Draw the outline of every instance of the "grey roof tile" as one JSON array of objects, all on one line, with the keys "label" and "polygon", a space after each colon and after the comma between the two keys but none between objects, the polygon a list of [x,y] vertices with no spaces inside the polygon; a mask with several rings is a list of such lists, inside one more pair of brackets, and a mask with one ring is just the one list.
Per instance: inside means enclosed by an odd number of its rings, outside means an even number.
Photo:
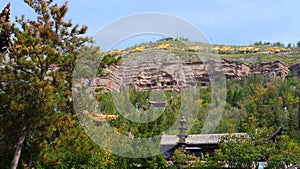
[{"label": "grey roof tile", "polygon": [[[186,144],[191,145],[211,144],[217,144],[220,142],[222,137],[229,135],[229,133],[225,133],[221,134],[204,134],[188,135],[186,139]],[[176,145],[179,141],[179,140],[178,136],[174,135],[163,135],[161,139],[161,145]],[[249,137],[248,134],[244,133],[231,133],[231,135],[238,137]]]}]

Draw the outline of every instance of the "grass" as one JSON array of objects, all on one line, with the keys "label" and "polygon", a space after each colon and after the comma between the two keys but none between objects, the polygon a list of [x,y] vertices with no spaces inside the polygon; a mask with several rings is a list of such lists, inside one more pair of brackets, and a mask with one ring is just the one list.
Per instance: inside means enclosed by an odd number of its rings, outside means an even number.
[{"label": "grass", "polygon": [[[300,62],[300,48],[289,48],[290,52],[289,54],[285,53],[281,53],[275,54],[276,53],[268,54],[260,52],[254,53],[244,53],[246,54],[237,53],[219,54],[211,52],[206,52],[205,49],[210,49],[214,46],[198,42],[183,41],[173,40],[169,40],[167,41],[162,41],[146,43],[139,44],[131,47],[124,51],[128,51],[142,46],[146,46],[145,50],[154,49],[158,46],[164,44],[169,44],[172,46],[167,49],[159,49],[166,52],[174,54],[184,60],[197,60],[203,56],[211,58],[224,58],[241,62],[245,62],[251,65],[262,62],[269,62],[277,60],[281,61],[286,64],[290,66]],[[203,51],[199,51],[199,52],[191,50],[190,47],[194,47],[196,46],[203,47]],[[268,46],[254,46],[260,48],[261,51],[267,50]],[[231,46],[234,48],[238,48],[238,46]],[[140,52],[133,52],[134,53],[138,54]],[[220,46],[222,45],[217,45]]]}]

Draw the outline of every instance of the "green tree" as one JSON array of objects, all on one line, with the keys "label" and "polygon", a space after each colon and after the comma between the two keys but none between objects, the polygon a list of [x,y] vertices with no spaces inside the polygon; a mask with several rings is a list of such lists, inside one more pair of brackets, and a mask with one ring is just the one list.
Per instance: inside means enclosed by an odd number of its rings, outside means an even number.
[{"label": "green tree", "polygon": [[113,163],[111,153],[107,152],[100,147],[95,143],[87,136],[82,128],[82,126],[78,123],[76,115],[68,114],[54,114],[50,117],[48,117],[49,123],[47,128],[42,132],[43,136],[38,137],[43,137],[43,141],[40,142],[38,154],[34,157],[33,161],[33,165],[38,168],[106,168]]},{"label": "green tree", "polygon": [[[284,114],[282,97],[278,94],[277,88],[275,86],[267,87],[267,88],[259,84],[258,84],[255,89],[255,93],[245,104],[246,112],[244,116],[245,123],[246,125],[248,124],[255,123],[256,127],[279,127],[283,125],[284,119],[282,116]],[[251,120],[252,117],[256,120],[254,121],[248,121],[246,120]]]},{"label": "green tree", "polygon": [[[72,73],[75,61],[84,43],[90,39],[80,36],[88,30],[86,26],[73,25],[71,21],[66,22],[63,20],[68,10],[67,3],[64,3],[61,7],[51,1],[43,0],[36,1],[28,0],[23,1],[30,6],[37,14],[37,20],[27,20],[23,17],[11,25],[5,25],[4,30],[12,35],[13,41],[9,50],[9,61],[5,60],[1,60],[0,77],[1,86],[0,99],[0,125],[4,136],[3,140],[8,159],[12,158],[11,167],[16,169],[21,157],[22,150],[28,150],[26,154],[22,154],[22,163],[32,163],[25,157],[37,155],[33,153],[39,144],[43,136],[39,132],[48,127],[46,119],[54,113],[72,113],[71,88]],[[1,163],[7,166],[8,161]]]},{"label": "green tree", "polygon": [[220,145],[220,149],[216,151],[216,155],[213,160],[217,163],[221,161],[228,165],[232,168],[251,168],[255,165],[257,165],[259,161],[265,161],[267,164],[267,168],[280,168],[281,165],[285,163],[285,164],[298,163],[300,159],[296,152],[299,151],[299,144],[292,140],[289,136],[283,135],[277,137],[275,142],[271,141],[268,141],[268,139],[272,133],[272,129],[252,129],[249,133],[249,138],[238,138],[230,136],[224,138]]},{"label": "green tree", "polygon": [[297,48],[300,48],[300,41],[298,41],[297,44]]},{"label": "green tree", "polygon": [[192,168],[196,167],[200,164],[201,164],[199,157],[197,157],[191,154],[189,154],[184,150],[185,149],[181,147],[177,149],[176,149],[174,153],[174,154],[171,159],[174,164],[175,167],[178,168]]},{"label": "green tree", "polygon": [[272,46],[277,47],[284,47],[285,45],[281,42],[274,42],[272,45]]},{"label": "green tree", "polygon": [[259,41],[252,44],[255,46],[262,46],[263,44],[263,42],[261,41]]}]

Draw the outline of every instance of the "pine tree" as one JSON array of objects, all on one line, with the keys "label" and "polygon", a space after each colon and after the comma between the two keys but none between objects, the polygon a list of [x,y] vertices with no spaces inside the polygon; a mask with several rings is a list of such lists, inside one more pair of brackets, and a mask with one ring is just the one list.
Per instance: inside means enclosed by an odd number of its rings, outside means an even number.
[{"label": "pine tree", "polygon": [[[5,25],[1,31],[12,35],[12,43],[9,49],[9,61],[5,62],[1,61],[0,76],[0,127],[4,135],[3,141],[6,146],[3,151],[6,151],[7,157],[13,159],[11,163],[11,168],[17,168],[24,145],[26,150],[33,149],[41,139],[35,137],[43,134],[37,134],[47,127],[49,117],[54,113],[73,113],[71,94],[71,88],[72,72],[74,68],[75,61],[84,43],[89,41],[89,38],[81,36],[88,30],[86,26],[73,25],[71,21],[63,21],[68,9],[66,1],[62,6],[53,3],[52,0],[24,0],[37,14],[37,20],[25,20],[24,16],[11,25]],[[5,166],[8,162],[3,162]]]}]

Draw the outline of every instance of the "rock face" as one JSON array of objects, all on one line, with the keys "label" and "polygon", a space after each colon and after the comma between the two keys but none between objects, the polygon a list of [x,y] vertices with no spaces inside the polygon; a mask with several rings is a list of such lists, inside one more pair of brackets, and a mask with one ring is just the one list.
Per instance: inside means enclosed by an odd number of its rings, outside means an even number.
[{"label": "rock face", "polygon": [[300,64],[295,65],[290,68],[282,62],[278,61],[259,63],[251,66],[248,64],[226,59],[221,60],[193,61],[185,62],[167,61],[161,64],[153,63],[145,63],[134,66],[127,66],[122,65],[118,67],[113,67],[109,68],[110,76],[106,77],[99,77],[92,79],[91,86],[95,88],[104,88],[106,91],[119,90],[123,87],[128,87],[143,91],[148,90],[155,90],[178,91],[183,88],[195,87],[197,85],[205,87],[209,85],[212,79],[222,76],[225,78],[239,78],[253,74],[258,75],[264,75],[278,77],[286,77],[290,71],[296,71],[300,77]]},{"label": "rock face", "polygon": [[246,63],[240,63],[236,61],[233,60],[223,59],[222,64],[224,73],[227,79],[228,78],[240,78],[241,76],[245,76],[249,75],[251,71],[251,66]]},{"label": "rock face", "polygon": [[287,76],[290,70],[289,69],[288,65],[287,65],[282,62],[278,61],[275,61],[271,62],[263,62],[255,65],[251,67],[251,74],[262,75],[266,75],[278,77],[283,77]]},{"label": "rock face", "polygon": [[152,69],[147,69],[143,71],[138,73],[139,74],[134,75],[132,80],[130,83],[130,87],[141,90],[147,90],[150,88],[153,90],[159,89],[168,90],[179,90],[179,86],[178,82],[172,75],[165,71],[160,70],[155,68],[150,68]]},{"label": "rock face", "polygon": [[296,73],[299,78],[300,78],[300,63],[296,64],[290,67],[290,71]]}]

